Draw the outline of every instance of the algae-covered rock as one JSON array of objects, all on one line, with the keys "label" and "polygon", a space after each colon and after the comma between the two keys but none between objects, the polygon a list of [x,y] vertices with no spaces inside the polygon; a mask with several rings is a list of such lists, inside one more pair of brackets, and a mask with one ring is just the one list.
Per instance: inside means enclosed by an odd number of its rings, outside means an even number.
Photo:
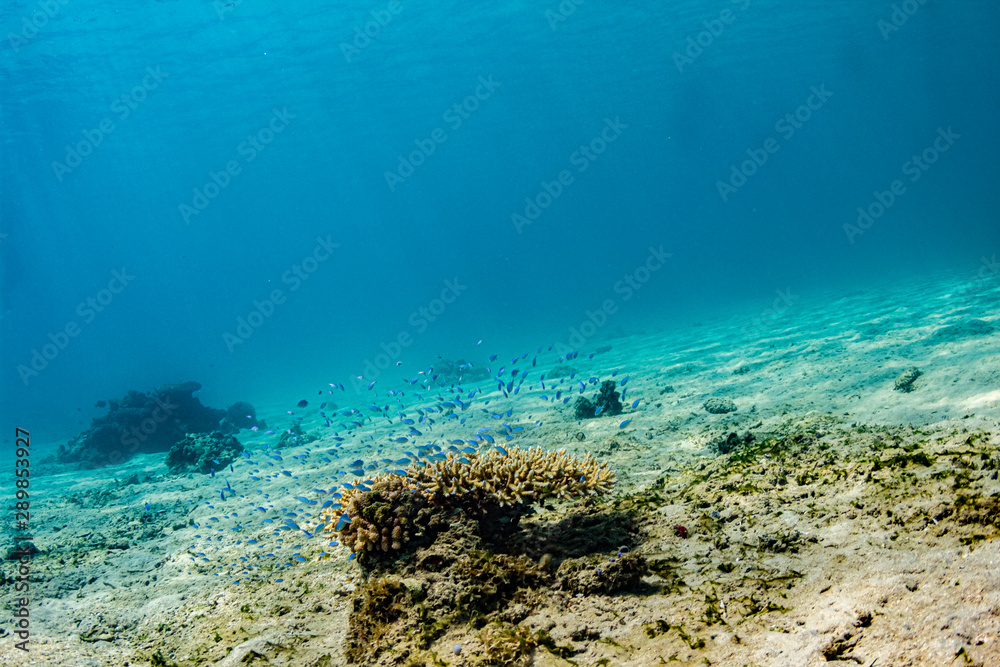
[{"label": "algae-covered rock", "polygon": [[727,398],[711,397],[705,401],[703,408],[711,414],[724,414],[737,411],[737,406],[732,400]]},{"label": "algae-covered rock", "polygon": [[741,437],[735,432],[731,432],[726,435],[713,438],[709,443],[709,448],[713,450],[719,455],[725,455],[731,453],[739,447],[753,442],[755,438],[750,432]]},{"label": "algae-covered rock", "polygon": [[174,473],[199,472],[207,474],[214,470],[220,470],[228,466],[237,458],[244,448],[235,437],[217,431],[206,434],[189,434],[172,448],[168,454],[166,464]]},{"label": "algae-covered rock", "polygon": [[921,376],[922,372],[917,367],[910,367],[897,377],[895,381],[895,390],[902,391],[908,393],[914,389],[913,384],[917,378]]},{"label": "algae-covered rock", "polygon": [[646,560],[641,556],[631,553],[620,554],[607,558],[591,556],[566,560],[560,566],[556,574],[561,588],[574,594],[590,595],[595,594],[611,594],[634,587],[639,584],[642,578],[650,573]]}]

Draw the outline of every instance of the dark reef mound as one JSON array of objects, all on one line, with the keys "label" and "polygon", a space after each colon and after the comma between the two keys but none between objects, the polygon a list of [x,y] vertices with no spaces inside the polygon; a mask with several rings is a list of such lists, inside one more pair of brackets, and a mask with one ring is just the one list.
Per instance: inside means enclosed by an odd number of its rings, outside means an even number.
[{"label": "dark reef mound", "polygon": [[91,428],[72,439],[58,450],[57,461],[61,463],[77,463],[89,468],[119,463],[128,459],[137,452],[147,453],[166,452],[189,433],[202,433],[218,430],[225,411],[204,406],[194,394],[202,387],[197,381],[164,385],[149,393],[132,390],[122,399],[112,399],[107,402],[108,414],[93,419]]},{"label": "dark reef mound", "polygon": [[238,401],[228,407],[223,421],[221,430],[226,433],[231,433],[236,432],[242,429],[249,429],[255,426],[260,429],[267,429],[266,422],[257,419],[256,410],[250,403],[243,401]]},{"label": "dark reef mound", "polygon": [[462,381],[467,382],[481,381],[490,377],[489,371],[485,368],[474,366],[469,362],[463,359],[455,361],[445,358],[438,358],[440,359],[431,366],[432,374],[437,375],[437,382],[445,381],[457,383]]},{"label": "dark reef mound", "polygon": [[619,398],[621,394],[615,389],[616,383],[612,380],[606,380],[601,385],[599,393],[595,401],[580,396],[574,405],[576,419],[583,419],[591,418],[600,415],[616,415],[621,414],[623,407]]}]

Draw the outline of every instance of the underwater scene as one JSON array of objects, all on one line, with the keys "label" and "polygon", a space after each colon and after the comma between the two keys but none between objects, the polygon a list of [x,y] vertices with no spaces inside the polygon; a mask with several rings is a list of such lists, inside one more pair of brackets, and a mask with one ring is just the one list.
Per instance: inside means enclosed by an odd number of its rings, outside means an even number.
[{"label": "underwater scene", "polygon": [[0,12],[0,383],[3,453],[0,475],[0,665],[115,667],[418,667],[1000,665],[1000,130],[1000,5],[993,1],[549,0],[473,3],[394,0],[4,0]]}]

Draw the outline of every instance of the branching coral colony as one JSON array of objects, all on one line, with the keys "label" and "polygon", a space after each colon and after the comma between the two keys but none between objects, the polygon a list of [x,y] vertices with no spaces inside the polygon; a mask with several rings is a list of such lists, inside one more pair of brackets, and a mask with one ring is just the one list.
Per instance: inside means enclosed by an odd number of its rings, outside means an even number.
[{"label": "branching coral colony", "polygon": [[521,449],[512,446],[508,451],[497,447],[484,454],[470,454],[467,458],[451,452],[440,462],[412,462],[404,473],[382,473],[344,490],[339,503],[321,512],[320,521],[328,532],[336,532],[343,543],[351,548],[364,566],[398,556],[401,550],[419,547],[431,543],[438,532],[450,524],[449,516],[459,510],[478,522],[480,535],[494,542],[501,541],[516,529],[518,521],[531,504],[552,498],[573,499],[612,492],[616,477],[606,463],[598,463],[588,454],[581,458],[567,454],[565,450],[545,451],[540,448]]}]

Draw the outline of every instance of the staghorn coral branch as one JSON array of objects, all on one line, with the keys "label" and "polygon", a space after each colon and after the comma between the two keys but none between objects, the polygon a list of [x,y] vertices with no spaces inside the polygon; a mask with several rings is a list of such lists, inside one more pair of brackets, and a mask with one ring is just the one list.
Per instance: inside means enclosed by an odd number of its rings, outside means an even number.
[{"label": "staghorn coral branch", "polygon": [[398,550],[426,528],[434,508],[477,507],[483,512],[489,512],[491,507],[526,505],[553,497],[564,499],[609,493],[614,489],[615,474],[606,463],[598,463],[589,453],[581,458],[567,454],[566,450],[547,451],[537,447],[524,449],[514,446],[504,454],[494,449],[484,454],[470,454],[466,464],[453,453],[434,463],[412,462],[404,475],[380,473],[371,479],[370,491],[355,488],[343,491],[340,510],[326,510],[320,514],[320,523],[327,532],[337,532],[344,543],[357,553],[365,552]]}]

